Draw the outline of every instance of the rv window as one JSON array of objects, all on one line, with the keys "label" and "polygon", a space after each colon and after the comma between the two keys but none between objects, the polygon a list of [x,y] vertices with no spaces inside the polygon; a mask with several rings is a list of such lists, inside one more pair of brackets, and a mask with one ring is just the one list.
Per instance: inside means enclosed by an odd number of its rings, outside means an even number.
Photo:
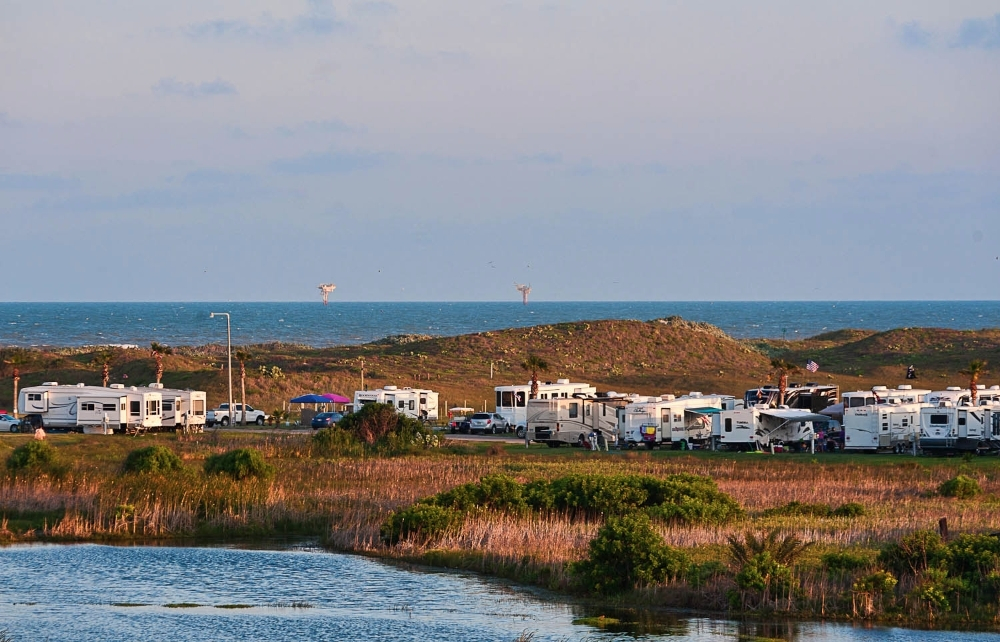
[{"label": "rv window", "polygon": [[725,421],[725,432],[732,432],[732,419],[730,418],[726,418]]},{"label": "rv window", "polygon": [[584,408],[585,410],[585,416],[588,417],[591,415],[591,407],[589,404],[585,404]]},{"label": "rv window", "polygon": [[81,409],[84,411],[94,411],[95,409],[95,404],[92,402],[81,403]]},{"label": "rv window", "polygon": [[908,425],[908,420],[907,418],[903,418],[901,424],[903,427],[907,427]]},{"label": "rv window", "polygon": [[164,411],[173,411],[173,402],[171,401],[164,400],[162,406]]},{"label": "rv window", "polygon": [[679,423],[682,422],[683,418],[683,415],[676,415],[675,413],[674,417],[674,421],[675,423]]},{"label": "rv window", "polygon": [[566,398],[568,397],[568,393],[564,392],[560,394],[562,398]]},{"label": "rv window", "polygon": [[415,405],[414,400],[409,400],[408,410],[413,410],[415,409]]},{"label": "rv window", "polygon": [[126,410],[125,401],[121,402],[121,406],[120,409],[121,411],[125,411]]},{"label": "rv window", "polygon": [[195,399],[197,400],[192,400],[193,412],[196,415],[204,415],[205,409],[205,400]]},{"label": "rv window", "polygon": [[103,411],[110,412],[111,412],[115,411],[116,407],[116,405],[112,403],[113,404],[103,404]]},{"label": "rv window", "polygon": [[421,397],[419,400],[420,405],[426,405],[427,403],[427,398],[425,397]]},{"label": "rv window", "polygon": [[962,426],[966,425],[966,417],[964,416],[959,416],[958,421],[958,425]]},{"label": "rv window", "polygon": [[930,423],[933,425],[945,425],[949,424],[949,416],[946,414],[930,414]]},{"label": "rv window", "polygon": [[140,415],[141,411],[141,401],[130,401],[130,415],[136,416]]},{"label": "rv window", "polygon": [[548,398],[548,394],[546,393],[541,393],[540,395],[540,399],[546,399]]},{"label": "rv window", "polygon": [[42,395],[39,393],[29,393],[28,396],[28,400],[31,401],[41,401]]},{"label": "rv window", "polygon": [[160,414],[160,402],[157,400],[147,400],[147,415],[154,416]]},{"label": "rv window", "polygon": [[579,405],[576,401],[569,404],[568,415],[569,418],[577,418],[579,414]]},{"label": "rv window", "polygon": [[398,403],[398,408],[403,409],[405,408],[405,401],[401,400]]},{"label": "rv window", "polygon": [[882,423],[882,430],[883,432],[888,431],[889,427],[889,424],[887,423]]},{"label": "rv window", "polygon": [[525,407],[526,402],[525,400],[526,394],[522,391],[515,393],[515,397],[516,407]]}]

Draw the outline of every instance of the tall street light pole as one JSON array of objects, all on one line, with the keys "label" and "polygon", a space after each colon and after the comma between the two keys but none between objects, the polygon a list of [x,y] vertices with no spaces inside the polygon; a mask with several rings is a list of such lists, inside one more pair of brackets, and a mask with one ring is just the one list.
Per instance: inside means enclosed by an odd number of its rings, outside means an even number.
[{"label": "tall street light pole", "polygon": [[231,332],[230,314],[222,312],[211,312],[209,318],[214,318],[217,316],[225,316],[227,323],[227,339],[228,361],[228,386],[229,396],[228,400],[229,416],[229,424],[233,425],[235,414],[233,402],[232,371],[232,355]]}]

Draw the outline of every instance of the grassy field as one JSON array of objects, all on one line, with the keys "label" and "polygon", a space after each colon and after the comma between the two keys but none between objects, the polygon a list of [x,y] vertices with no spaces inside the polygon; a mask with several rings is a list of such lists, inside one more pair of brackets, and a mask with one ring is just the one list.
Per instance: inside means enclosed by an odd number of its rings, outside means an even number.
[{"label": "grassy field", "polygon": [[[759,454],[659,451],[593,453],[577,450],[493,444],[468,445],[451,442],[441,448],[398,457],[322,458],[315,453],[310,435],[241,434],[237,430],[184,440],[174,435],[118,436],[51,435],[49,441],[59,456],[52,469],[30,472],[0,471],[0,541],[139,540],[157,538],[320,536],[331,548],[503,575],[561,590],[573,590],[568,565],[582,558],[603,521],[556,512],[526,514],[477,513],[441,536],[387,546],[379,538],[379,528],[389,515],[421,499],[498,472],[524,482],[576,474],[635,474],[661,477],[682,472],[708,476],[744,509],[744,516],[723,524],[656,524],[665,543],[686,550],[694,561],[728,563],[727,537],[776,529],[815,544],[797,568],[805,591],[830,591],[829,581],[806,580],[820,571],[819,558],[827,551],[857,550],[873,558],[877,547],[918,529],[933,529],[946,517],[952,534],[994,532],[1000,525],[1000,461],[994,458],[954,459],[899,456]],[[272,479],[236,479],[203,473],[204,460],[211,455],[247,445],[260,450],[277,470]],[[121,468],[128,451],[153,444],[164,445],[182,457],[183,470],[167,474],[122,474]],[[650,589],[643,599],[656,604],[726,608],[724,580],[712,590],[693,591],[682,583]],[[779,516],[765,513],[794,501],[835,506],[854,501],[865,506],[865,514],[854,517]],[[940,484],[960,472],[976,479],[984,493],[968,501],[943,497],[936,492]],[[0,460],[5,460],[13,448],[30,440],[26,435],[0,436]]]}]

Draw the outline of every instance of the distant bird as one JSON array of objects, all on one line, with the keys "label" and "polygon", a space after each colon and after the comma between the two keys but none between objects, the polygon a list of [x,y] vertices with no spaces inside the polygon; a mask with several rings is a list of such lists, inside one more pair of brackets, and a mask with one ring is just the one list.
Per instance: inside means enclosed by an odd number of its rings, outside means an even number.
[{"label": "distant bird", "polygon": [[328,299],[329,295],[332,291],[336,289],[336,285],[331,283],[321,284],[318,287],[322,294],[323,305],[328,305]]},{"label": "distant bird", "polygon": [[496,267],[493,261],[491,261],[487,264],[492,268],[496,268]]}]

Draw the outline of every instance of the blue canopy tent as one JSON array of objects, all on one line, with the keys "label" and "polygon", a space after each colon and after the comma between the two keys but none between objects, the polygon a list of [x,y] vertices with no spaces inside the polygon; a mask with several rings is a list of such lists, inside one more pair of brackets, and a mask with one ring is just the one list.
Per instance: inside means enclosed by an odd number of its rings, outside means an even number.
[{"label": "blue canopy tent", "polygon": [[297,403],[301,404],[312,403],[331,403],[331,399],[317,394],[307,394],[291,399],[289,403]]}]

